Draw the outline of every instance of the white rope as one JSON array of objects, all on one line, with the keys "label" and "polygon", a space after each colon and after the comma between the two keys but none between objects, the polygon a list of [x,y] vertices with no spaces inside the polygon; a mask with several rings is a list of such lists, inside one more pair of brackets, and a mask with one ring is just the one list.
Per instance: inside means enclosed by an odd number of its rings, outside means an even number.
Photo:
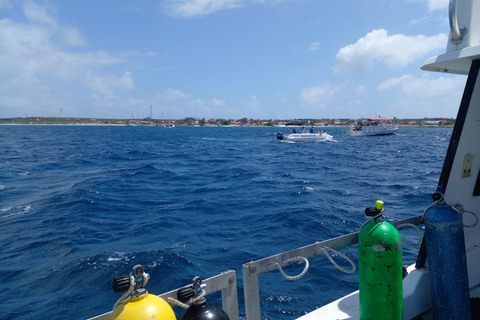
[{"label": "white rope", "polygon": [[[463,216],[464,213],[469,213],[474,216],[474,218],[477,220],[471,225],[467,225],[463,224],[464,227],[474,227],[478,224],[479,220],[477,215],[473,212],[469,211],[463,209],[463,206],[456,204],[458,205],[453,206],[454,210],[458,213]],[[460,208],[459,210],[457,207],[457,206]]]},{"label": "white rope", "polygon": [[185,309],[188,309],[189,307],[189,305],[181,302],[178,300],[172,297],[168,297],[167,299],[169,302],[171,304],[179,306]]},{"label": "white rope", "polygon": [[295,276],[290,276],[285,273],[279,263],[275,263],[280,272],[287,280],[291,280],[291,281],[300,279],[301,278],[305,275],[308,270],[309,266],[309,261],[304,257],[299,256],[291,258],[282,261],[282,264],[286,265],[287,264],[294,261],[302,261],[306,264],[304,269],[299,275]]},{"label": "white rope", "polygon": [[205,297],[206,293],[206,291],[202,289],[199,295],[191,299],[186,303],[189,304],[194,304],[196,303]]},{"label": "white rope", "polygon": [[130,275],[129,278],[130,278],[130,282],[129,289],[119,298],[115,304],[113,309],[114,309],[120,304],[127,301],[128,300],[127,298],[130,294],[132,291],[134,287],[134,279],[133,275]]},{"label": "white rope", "polygon": [[476,220],[472,225],[465,225],[464,223],[464,227],[474,227],[478,224],[479,220],[478,216],[473,212],[462,209],[462,214],[467,213],[471,213],[469,214],[473,215]]},{"label": "white rope", "polygon": [[443,201],[443,194],[441,198],[442,199],[437,200],[432,203],[426,208],[422,214],[421,221],[424,221],[424,217],[426,213],[430,208],[439,203],[442,201]]},{"label": "white rope", "polygon": [[[356,267],[352,260],[349,258],[344,254],[334,249],[327,247],[325,247],[321,249],[323,250],[323,251],[326,256],[335,267],[341,271],[345,273],[349,273],[350,274],[355,272],[356,271]],[[352,265],[352,269],[350,270],[348,270],[338,265],[333,259],[328,252],[329,251],[333,252],[344,258],[348,262]]]},{"label": "white rope", "polygon": [[402,227],[411,227],[415,229],[416,229],[417,233],[418,233],[419,239],[417,243],[413,244],[409,242],[402,238],[402,242],[407,246],[416,248],[417,247],[421,244],[422,238],[421,230],[416,225],[409,223],[405,223],[397,226],[397,229],[399,229]]},{"label": "white rope", "polygon": [[181,307],[185,309],[187,309],[191,306],[190,305],[194,304],[198,302],[205,297],[206,293],[206,291],[202,289],[199,295],[190,299],[185,303],[181,302],[178,300],[172,297],[168,297],[167,300],[173,304]]},{"label": "white rope", "polygon": [[380,213],[375,216],[374,216],[362,224],[362,225],[359,230],[360,230],[367,224],[371,221],[374,220],[382,215],[383,215],[383,208]]}]

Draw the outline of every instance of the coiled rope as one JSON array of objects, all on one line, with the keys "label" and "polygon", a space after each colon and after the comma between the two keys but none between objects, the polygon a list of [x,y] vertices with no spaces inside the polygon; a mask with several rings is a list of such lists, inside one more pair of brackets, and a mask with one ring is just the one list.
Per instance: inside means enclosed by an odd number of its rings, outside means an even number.
[{"label": "coiled rope", "polygon": [[466,227],[474,227],[478,224],[479,220],[478,216],[473,212],[462,209],[462,214],[465,213],[469,213],[474,216],[474,218],[477,220],[471,225],[463,225]]},{"label": "coiled rope", "polygon": [[[356,267],[352,260],[349,258],[344,254],[334,249],[327,247],[325,247],[321,249],[327,257],[334,266],[341,271],[345,273],[349,273],[350,274],[355,272],[356,271]],[[342,257],[346,260],[351,264],[352,268],[351,270],[348,270],[338,265],[333,259],[328,252],[329,251],[333,252],[335,253]]]},{"label": "coiled rope", "polygon": [[[322,247],[321,249],[325,255],[334,266],[342,272],[351,274],[356,271],[356,267],[353,261],[344,254],[336,250],[329,247]],[[309,262],[307,258],[300,256],[296,256],[298,257],[293,257],[282,261],[283,266],[289,263],[297,261],[300,262],[304,261],[305,265],[304,270],[300,274],[296,276],[290,276],[286,274],[283,270],[282,266],[278,263],[276,263],[276,267],[278,268],[280,272],[285,278],[285,279],[293,281],[293,280],[297,280],[303,277],[307,272],[309,268]],[[352,265],[352,269],[350,270],[346,269],[337,264],[333,259],[328,251],[333,252],[343,258]]]},{"label": "coiled rope", "polygon": [[405,223],[397,226],[397,229],[399,229],[402,227],[404,227],[404,229],[408,227],[414,228],[417,231],[419,238],[417,242],[418,243],[413,244],[409,242],[402,238],[402,242],[406,245],[410,247],[414,247],[414,248],[418,247],[421,243],[422,239],[422,234],[420,228],[419,229],[416,225],[409,223]]},{"label": "coiled rope", "polygon": [[291,280],[291,281],[300,279],[301,278],[307,273],[309,266],[309,262],[307,258],[300,256],[296,256],[298,257],[292,257],[281,262],[284,266],[290,262],[299,261],[299,262],[303,261],[305,264],[304,270],[298,275],[296,276],[290,276],[285,273],[279,263],[275,263],[280,272],[287,280]]}]

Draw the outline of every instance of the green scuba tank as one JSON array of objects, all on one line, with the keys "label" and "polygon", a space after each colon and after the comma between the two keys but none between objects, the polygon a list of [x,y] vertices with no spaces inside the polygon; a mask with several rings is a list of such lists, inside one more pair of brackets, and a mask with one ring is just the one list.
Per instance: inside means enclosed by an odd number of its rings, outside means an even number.
[{"label": "green scuba tank", "polygon": [[359,233],[358,245],[359,263],[359,285],[360,307],[360,319],[364,320],[385,319],[394,320],[399,319],[403,319],[402,252],[401,243],[401,237],[397,229],[385,220],[383,216],[383,202],[379,200],[375,204],[375,208],[367,208],[365,212],[367,216],[374,218],[362,227]]}]

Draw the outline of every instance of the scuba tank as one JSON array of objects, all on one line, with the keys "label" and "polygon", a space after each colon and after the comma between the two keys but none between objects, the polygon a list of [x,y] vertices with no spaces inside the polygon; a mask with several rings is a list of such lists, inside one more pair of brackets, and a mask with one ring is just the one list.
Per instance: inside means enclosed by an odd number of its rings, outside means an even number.
[{"label": "scuba tank", "polygon": [[443,201],[443,188],[438,186],[437,191],[433,195],[433,200],[438,202],[428,209],[424,215],[425,235],[432,304],[433,315],[434,319],[471,319],[471,315],[469,299],[470,299],[464,237],[464,228],[461,214],[454,208]]},{"label": "scuba tank", "polygon": [[392,320],[403,319],[403,284],[401,236],[396,228],[385,220],[383,213],[383,201],[377,200],[374,208],[366,208],[365,213],[371,220],[367,222],[360,228],[358,241],[359,279],[360,319],[387,319]]},{"label": "scuba tank", "polygon": [[185,312],[181,316],[178,320],[230,320],[225,311],[217,305],[207,302],[205,298],[205,292],[203,289],[206,285],[202,283],[202,279],[198,276],[193,279],[193,285],[177,290],[177,296],[180,301],[187,304],[191,304]]},{"label": "scuba tank", "polygon": [[143,288],[148,281],[149,275],[144,272],[144,268],[140,265],[136,265],[128,276],[117,277],[113,281],[113,288],[116,293],[125,292],[123,296],[118,300],[109,319],[112,320],[145,320],[149,319],[168,320],[176,320],[173,310],[165,300],[158,296],[150,294]]}]

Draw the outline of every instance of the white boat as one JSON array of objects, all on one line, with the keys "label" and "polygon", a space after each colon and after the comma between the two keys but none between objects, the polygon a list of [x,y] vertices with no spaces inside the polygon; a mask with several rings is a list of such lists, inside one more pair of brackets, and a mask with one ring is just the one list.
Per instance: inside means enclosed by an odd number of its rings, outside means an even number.
[{"label": "white boat", "polygon": [[142,126],[142,124],[138,121],[131,121],[133,122],[129,122],[125,125],[130,126]]},{"label": "white boat", "polygon": [[304,132],[300,133],[284,134],[281,132],[277,132],[277,140],[287,141],[294,142],[314,142],[331,140],[333,137],[325,132],[326,131],[319,131],[315,132]]},{"label": "white boat", "polygon": [[441,127],[442,125],[442,121],[422,121],[422,126],[425,127]]},{"label": "white boat", "polygon": [[[480,18],[480,6],[474,6],[474,0],[450,1],[450,35],[446,53],[428,60],[421,69],[454,74],[468,74],[468,77],[442,170],[432,202],[427,208],[412,208],[411,204],[405,202],[405,211],[423,211],[422,215],[392,222],[400,230],[408,224],[423,226],[424,232],[416,263],[407,267],[404,273],[400,275],[400,299],[398,303],[385,305],[387,297],[378,293],[371,299],[370,308],[374,311],[379,310],[373,319],[479,319],[480,283],[480,226],[479,222],[480,208],[480,127],[477,122],[480,117]],[[358,244],[358,250],[367,246],[360,242],[361,231],[290,250],[258,260],[245,263],[242,267],[242,276],[246,320],[259,320],[263,318],[260,307],[260,296],[259,276],[265,273],[278,271],[289,280],[299,279],[308,272],[308,259],[321,255],[328,256],[328,252]],[[302,316],[296,320],[366,319],[363,313],[366,306],[360,303],[362,291],[356,291]],[[236,273],[231,270],[206,280],[206,294],[221,290],[222,306],[231,320],[239,319]],[[287,276],[281,268],[300,261],[305,262],[305,269],[297,277]],[[378,250],[376,255],[380,260],[385,253],[392,251],[392,247],[372,246],[371,250]],[[178,299],[177,290],[161,295],[174,307],[173,298]],[[400,313],[395,317],[386,316],[383,312],[400,307]],[[397,275],[398,266],[383,265]],[[91,319],[109,319],[111,312]],[[375,271],[371,263],[363,264],[362,268]],[[339,282],[331,279],[333,287]],[[378,214],[370,222],[377,220]],[[386,284],[387,292],[391,287]],[[375,283],[376,287],[384,283]]]},{"label": "white boat", "polygon": [[349,127],[348,131],[346,133],[347,136],[370,136],[389,135],[393,134],[398,131],[398,126],[395,122],[393,118],[385,117],[372,117],[374,118],[369,118],[357,120],[355,124]]}]

